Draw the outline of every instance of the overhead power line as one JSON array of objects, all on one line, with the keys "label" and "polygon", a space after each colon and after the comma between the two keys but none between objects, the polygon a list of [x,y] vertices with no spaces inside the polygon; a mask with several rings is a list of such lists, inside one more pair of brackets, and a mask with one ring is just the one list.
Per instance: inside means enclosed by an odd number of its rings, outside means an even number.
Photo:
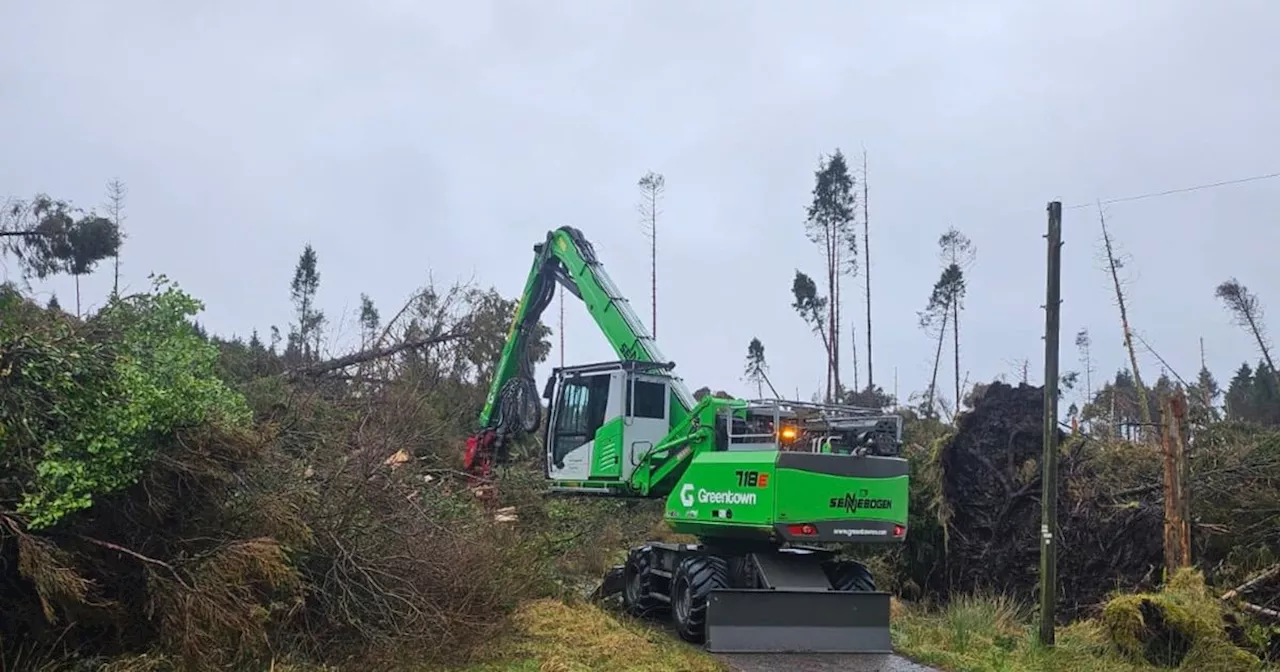
[{"label": "overhead power line", "polygon": [[1242,178],[1186,187],[1157,192],[1153,192],[1121,197],[1069,206],[1067,209],[1075,209],[1143,199],[1160,197],[1233,185],[1276,178],[1280,177],[1280,172],[1258,175]]}]

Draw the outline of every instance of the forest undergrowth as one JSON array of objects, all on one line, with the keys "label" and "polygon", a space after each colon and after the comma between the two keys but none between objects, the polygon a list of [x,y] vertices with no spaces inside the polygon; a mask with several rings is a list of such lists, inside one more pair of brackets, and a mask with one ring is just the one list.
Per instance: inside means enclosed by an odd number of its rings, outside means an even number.
[{"label": "forest undergrowth", "polygon": [[[257,344],[208,338],[190,319],[201,305],[174,286],[159,281],[152,292],[120,298],[86,319],[34,305],[10,287],[0,301],[0,670],[38,669],[74,659],[82,666],[110,662],[117,669],[252,669],[291,658],[323,662],[456,662],[492,639],[518,604],[571,590],[562,577],[603,567],[603,551],[625,536],[610,502],[598,507],[542,504],[539,479],[513,471],[501,490],[502,506],[518,510],[516,522],[497,521],[455,474],[468,421],[483,393],[462,371],[484,338],[439,338],[434,346],[409,348],[365,368],[365,376],[389,376],[390,384],[355,385],[339,376],[311,375],[317,361],[296,362]],[[408,340],[466,332],[478,325],[473,311],[446,326],[441,297],[425,291],[412,310]]]},{"label": "forest undergrowth", "polygon": [[[193,321],[201,303],[161,278],[150,292],[116,298],[84,318],[37,304],[10,286],[0,299],[0,669],[204,670],[310,666],[430,669],[484,664],[513,633],[538,631],[537,617],[576,603],[630,543],[663,535],[659,502],[585,501],[547,497],[534,445],[519,446],[497,485],[498,501],[485,506],[459,471],[461,452],[515,306],[492,291],[425,289],[385,325],[367,318],[360,351],[326,359],[308,334],[298,333],[285,345],[209,336]],[[1159,459],[1149,445],[1083,434],[1063,435],[1061,611],[1080,645],[1144,670],[1160,642],[1191,642],[1165,666],[1192,665],[1201,654],[1260,664],[1280,652],[1280,636],[1266,615],[1280,600],[1266,581],[1251,590],[1246,607],[1214,597],[1278,562],[1280,439],[1264,427],[1220,422],[1197,433],[1192,488],[1196,495],[1195,552],[1202,587],[1166,593],[1160,542]],[[949,665],[1002,648],[1025,655],[1026,605],[1033,604],[1042,389],[992,383],[950,424],[907,411],[906,455],[912,463],[911,530],[906,545],[887,552],[856,551],[903,603],[895,633],[904,650]],[[965,613],[1011,604],[1008,633],[954,635]],[[1221,607],[1221,617],[1189,619],[1173,593]],[[601,626],[617,642],[639,636]],[[546,357],[545,328],[535,346],[536,358]],[[526,641],[511,651],[548,651]],[[968,644],[938,645],[958,636]]]}]

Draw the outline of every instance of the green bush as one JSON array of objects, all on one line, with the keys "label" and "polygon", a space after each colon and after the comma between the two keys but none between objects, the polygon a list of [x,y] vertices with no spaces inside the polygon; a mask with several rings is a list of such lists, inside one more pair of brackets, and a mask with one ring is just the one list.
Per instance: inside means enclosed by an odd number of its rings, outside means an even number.
[{"label": "green bush", "polygon": [[16,509],[31,529],[49,528],[69,513],[91,507],[95,496],[116,492],[133,485],[156,454],[161,437],[208,422],[243,425],[250,417],[243,399],[215,377],[218,350],[199,336],[188,320],[202,309],[202,304],[159,276],[151,292],[112,300],[98,313],[82,322],[56,312],[36,310],[11,287],[0,293],[0,466],[7,479],[0,481],[0,506]]}]

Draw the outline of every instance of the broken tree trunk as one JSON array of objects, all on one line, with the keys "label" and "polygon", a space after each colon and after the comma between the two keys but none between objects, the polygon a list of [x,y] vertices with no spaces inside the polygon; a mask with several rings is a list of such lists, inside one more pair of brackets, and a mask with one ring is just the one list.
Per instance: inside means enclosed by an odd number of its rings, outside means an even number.
[{"label": "broken tree trunk", "polygon": [[351,366],[394,355],[404,351],[440,344],[463,338],[470,334],[463,332],[451,332],[436,336],[409,340],[390,346],[365,350],[322,362],[286,371],[282,375],[291,380],[306,377],[321,376]]},{"label": "broken tree trunk", "polygon": [[1109,268],[1113,283],[1123,331],[1124,342],[1132,369],[1139,415],[1142,425],[1138,435],[1145,440],[1149,439],[1152,421],[1150,408],[1148,404],[1147,392],[1142,380],[1133,343],[1133,336],[1129,322],[1124,293],[1117,273],[1121,263],[1116,258],[1111,239],[1106,226],[1105,218],[1099,207],[1099,214]]},{"label": "broken tree trunk", "polygon": [[1259,588],[1272,583],[1280,576],[1280,564],[1276,564],[1248,580],[1242,584],[1220,596],[1221,601],[1230,603],[1234,602],[1235,606],[1258,617],[1271,622],[1280,622],[1280,610],[1267,606],[1262,606],[1244,597],[1255,593]]}]

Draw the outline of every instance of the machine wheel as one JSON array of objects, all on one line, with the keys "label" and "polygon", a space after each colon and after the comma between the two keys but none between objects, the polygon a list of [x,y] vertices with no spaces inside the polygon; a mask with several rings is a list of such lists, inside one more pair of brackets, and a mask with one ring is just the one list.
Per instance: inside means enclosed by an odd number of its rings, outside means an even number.
[{"label": "machine wheel", "polygon": [[652,555],[648,546],[631,550],[624,567],[624,577],[623,600],[625,607],[630,614],[641,617],[651,614],[662,606],[662,602],[652,595]]},{"label": "machine wheel", "polygon": [[761,587],[758,575],[749,555],[741,555],[728,560],[729,573],[731,587],[735,588],[756,589]]},{"label": "machine wheel", "polygon": [[707,555],[692,555],[682,560],[674,573],[671,592],[673,620],[679,635],[686,641],[700,643],[705,640],[706,628],[706,616],[709,594],[713,589],[729,587],[729,571],[727,562],[723,558]]},{"label": "machine wheel", "polygon": [[825,567],[828,578],[834,590],[844,592],[875,592],[876,588],[874,578],[866,566],[859,562],[851,560],[841,560],[832,562]]}]

